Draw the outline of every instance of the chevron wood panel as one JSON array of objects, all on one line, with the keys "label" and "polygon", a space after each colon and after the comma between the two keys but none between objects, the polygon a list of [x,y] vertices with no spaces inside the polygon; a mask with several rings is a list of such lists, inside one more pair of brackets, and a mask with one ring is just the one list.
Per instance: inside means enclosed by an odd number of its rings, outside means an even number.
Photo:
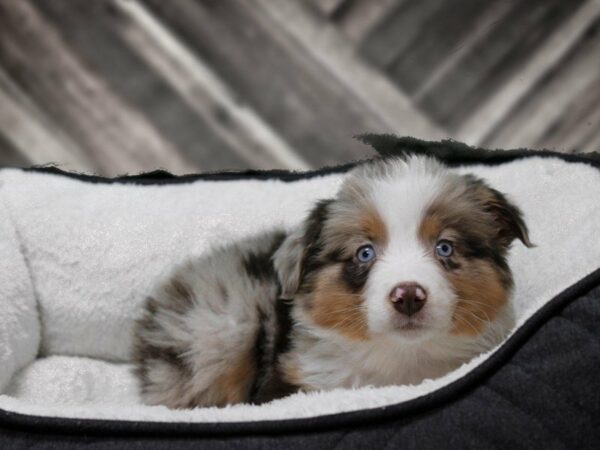
[{"label": "chevron wood panel", "polygon": [[162,168],[178,173],[206,170],[253,168],[309,168],[367,157],[373,152],[351,137],[364,132],[389,132],[431,139],[450,137],[476,145],[499,147],[542,147],[574,152],[600,149],[600,0],[533,0],[526,2],[507,0],[458,0],[446,3],[436,0],[293,0],[282,2],[267,0],[0,0],[0,165],[56,164],[70,170],[111,175]]}]

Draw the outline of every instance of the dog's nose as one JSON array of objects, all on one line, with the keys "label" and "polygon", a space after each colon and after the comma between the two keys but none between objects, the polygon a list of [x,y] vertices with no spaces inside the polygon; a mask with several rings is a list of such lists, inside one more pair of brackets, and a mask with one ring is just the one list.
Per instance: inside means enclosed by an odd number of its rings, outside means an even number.
[{"label": "dog's nose", "polygon": [[414,282],[408,282],[404,283],[401,283],[393,288],[390,294],[390,299],[395,309],[401,313],[410,316],[416,313],[422,309],[427,299],[427,294],[424,288]]}]

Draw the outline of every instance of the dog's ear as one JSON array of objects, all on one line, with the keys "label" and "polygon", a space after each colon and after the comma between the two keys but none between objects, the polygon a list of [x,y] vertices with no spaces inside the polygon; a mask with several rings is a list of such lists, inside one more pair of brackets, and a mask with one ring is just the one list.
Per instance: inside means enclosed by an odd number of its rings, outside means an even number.
[{"label": "dog's ear", "polygon": [[305,252],[304,239],[304,223],[292,231],[283,242],[273,257],[274,267],[278,277],[281,288],[280,297],[284,299],[289,299],[293,298],[299,287],[301,275],[301,267]]},{"label": "dog's ear", "polygon": [[519,239],[526,247],[531,248],[536,246],[530,242],[528,229],[523,219],[523,215],[519,208],[508,200],[504,194],[490,187],[483,181],[474,177],[468,177],[470,185],[475,191],[478,200],[482,202],[484,209],[493,215],[497,226],[497,238],[504,247],[508,247],[514,239]]},{"label": "dog's ear", "polygon": [[273,261],[275,270],[278,276],[281,287],[280,297],[284,299],[292,299],[298,291],[304,275],[307,260],[316,256],[319,251],[320,245],[321,230],[328,214],[328,208],[332,200],[321,200],[313,209],[305,221],[290,233],[273,256]]}]

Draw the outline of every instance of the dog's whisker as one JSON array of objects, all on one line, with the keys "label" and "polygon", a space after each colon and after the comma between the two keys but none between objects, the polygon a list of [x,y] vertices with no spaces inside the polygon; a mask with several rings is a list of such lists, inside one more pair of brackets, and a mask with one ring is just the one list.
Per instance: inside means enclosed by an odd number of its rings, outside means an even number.
[{"label": "dog's whisker", "polygon": [[461,312],[465,313],[474,318],[475,318],[480,321],[485,323],[489,323],[492,321],[488,318],[490,317],[483,318],[479,316],[474,312],[468,309],[457,307],[456,309]]},{"label": "dog's whisker", "polygon": [[475,332],[477,335],[479,332],[479,331],[476,326],[471,323],[466,317],[460,316],[454,316],[455,318],[461,320],[463,324],[464,323],[472,328]]}]

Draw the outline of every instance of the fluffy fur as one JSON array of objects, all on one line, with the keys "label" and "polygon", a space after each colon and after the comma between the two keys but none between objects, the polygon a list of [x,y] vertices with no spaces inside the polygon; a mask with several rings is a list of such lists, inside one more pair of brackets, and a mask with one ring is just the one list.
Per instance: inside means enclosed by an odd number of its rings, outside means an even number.
[{"label": "fluffy fur", "polygon": [[[442,375],[503,340],[514,323],[508,300],[513,280],[504,256],[515,237],[531,246],[520,211],[501,194],[473,176],[455,174],[430,158],[372,160],[349,173],[335,198],[319,201],[305,221],[292,231],[273,231],[217,250],[202,258],[186,262],[156,289],[137,325],[135,358],[144,400],[149,404],[163,404],[174,408],[268,401],[296,391],[372,385],[411,384]],[[418,283],[428,297],[422,309],[411,316],[398,312],[389,294],[403,282]],[[367,263],[357,260],[357,250],[367,244],[372,246],[377,257]],[[454,251],[449,257],[439,257],[434,250],[440,240],[452,243]]]}]

